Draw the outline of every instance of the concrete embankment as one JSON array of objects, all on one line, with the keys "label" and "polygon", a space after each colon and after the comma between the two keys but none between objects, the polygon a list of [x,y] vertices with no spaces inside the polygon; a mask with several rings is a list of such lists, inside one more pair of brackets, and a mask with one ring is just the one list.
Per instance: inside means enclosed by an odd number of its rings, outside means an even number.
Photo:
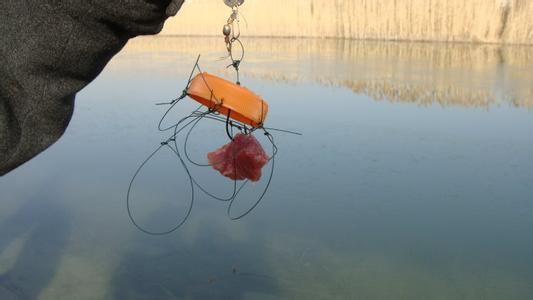
[{"label": "concrete embankment", "polygon": [[[529,0],[348,0],[247,0],[241,9],[243,17],[241,21],[242,29],[247,36],[343,38],[382,40],[501,43],[510,44],[533,44],[533,1]],[[230,11],[221,0],[188,0],[176,17],[168,21],[163,31],[166,35],[220,35],[222,26],[228,18]]]}]

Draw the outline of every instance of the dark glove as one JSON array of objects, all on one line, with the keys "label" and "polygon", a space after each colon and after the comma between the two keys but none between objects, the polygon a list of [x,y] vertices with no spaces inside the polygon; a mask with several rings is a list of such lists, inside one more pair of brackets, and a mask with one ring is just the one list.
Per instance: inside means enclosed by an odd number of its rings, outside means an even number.
[{"label": "dark glove", "polygon": [[60,138],[69,123],[73,111],[75,94],[93,80],[103,69],[108,62],[126,43],[129,39],[138,35],[155,34],[160,31],[167,16],[176,14],[184,0],[24,0],[0,0],[0,176],[22,164],[44,150]]}]

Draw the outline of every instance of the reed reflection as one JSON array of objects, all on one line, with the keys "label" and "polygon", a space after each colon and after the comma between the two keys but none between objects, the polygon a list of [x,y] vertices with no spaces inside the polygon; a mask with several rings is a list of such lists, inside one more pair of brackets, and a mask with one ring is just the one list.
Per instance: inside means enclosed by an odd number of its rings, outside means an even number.
[{"label": "reed reflection", "polygon": [[[291,83],[300,82],[311,82],[329,86],[343,87],[378,100],[415,103],[419,105],[433,105],[484,108],[501,105],[530,110],[533,108],[533,46],[508,46],[476,44],[413,43],[365,41],[334,39],[313,39],[251,38],[246,40],[247,56],[242,69],[245,76]],[[215,37],[148,37],[135,39],[129,43],[121,55],[125,58],[112,64],[111,68],[131,67],[131,60],[135,60],[139,68],[153,68],[159,63],[176,65],[176,76],[190,65],[198,53],[204,54],[203,62],[210,71],[232,76],[219,59],[225,54],[222,39]]]}]

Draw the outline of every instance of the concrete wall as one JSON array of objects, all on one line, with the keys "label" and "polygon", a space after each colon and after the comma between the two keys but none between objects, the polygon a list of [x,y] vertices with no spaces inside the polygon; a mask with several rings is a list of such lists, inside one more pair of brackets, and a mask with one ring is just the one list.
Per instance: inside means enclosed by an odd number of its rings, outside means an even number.
[{"label": "concrete wall", "polygon": [[[244,18],[241,22],[243,33],[249,36],[302,37],[330,37],[364,39],[426,41],[447,41],[528,44],[533,44],[533,0],[247,0],[241,10]],[[178,16],[168,21],[162,34],[181,35],[220,35],[222,26],[230,15],[230,9],[223,4],[222,0],[187,0]]]}]

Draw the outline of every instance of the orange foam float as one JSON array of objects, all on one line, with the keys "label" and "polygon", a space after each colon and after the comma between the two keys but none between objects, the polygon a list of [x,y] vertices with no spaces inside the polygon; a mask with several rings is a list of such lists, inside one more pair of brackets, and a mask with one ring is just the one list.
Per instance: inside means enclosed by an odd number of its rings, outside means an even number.
[{"label": "orange foam float", "polygon": [[268,114],[268,104],[258,95],[246,88],[219,77],[204,72],[195,76],[192,80],[187,91],[187,95],[201,104],[230,118],[256,128],[262,126]]}]

